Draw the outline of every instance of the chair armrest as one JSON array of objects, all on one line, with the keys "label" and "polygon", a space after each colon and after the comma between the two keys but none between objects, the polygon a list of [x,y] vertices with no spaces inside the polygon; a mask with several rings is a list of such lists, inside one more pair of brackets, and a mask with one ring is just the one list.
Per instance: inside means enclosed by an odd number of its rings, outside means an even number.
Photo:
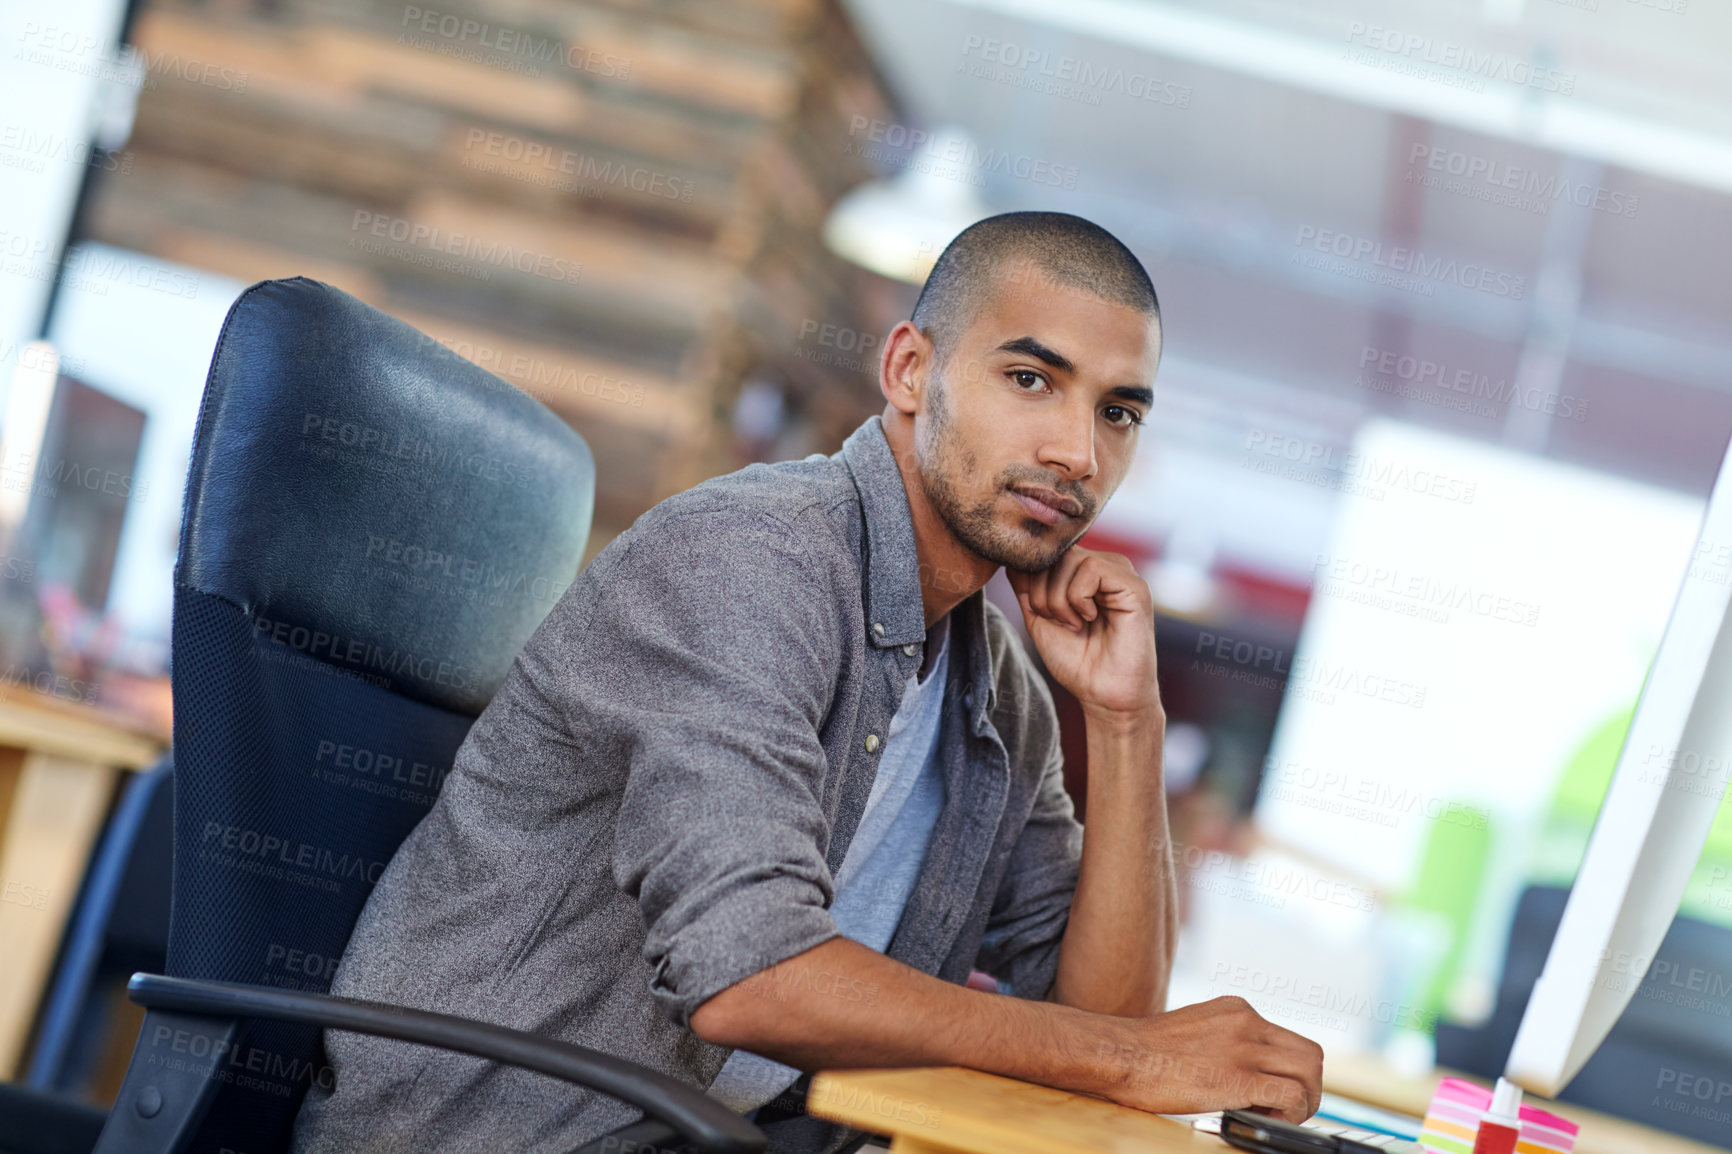
[{"label": "chair armrest", "polygon": [[665,1122],[704,1154],[756,1154],[768,1143],[763,1131],[719,1102],[669,1076],[603,1052],[457,1016],[347,998],[233,983],[194,980],[138,973],[127,984],[131,1001],[152,1010],[217,1019],[251,1018],[301,1023],[428,1045],[525,1068],[608,1093]]}]

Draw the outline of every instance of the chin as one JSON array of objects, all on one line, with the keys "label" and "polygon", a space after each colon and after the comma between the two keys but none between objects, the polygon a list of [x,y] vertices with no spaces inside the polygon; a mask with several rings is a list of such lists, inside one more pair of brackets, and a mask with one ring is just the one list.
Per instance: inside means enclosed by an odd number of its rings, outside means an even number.
[{"label": "chin", "polygon": [[1007,569],[1027,574],[1033,574],[1043,571],[1059,560],[1074,543],[1074,539],[1057,544],[1058,528],[1030,519],[1019,519],[1020,523],[1006,532],[1000,539],[997,555],[987,558]]}]

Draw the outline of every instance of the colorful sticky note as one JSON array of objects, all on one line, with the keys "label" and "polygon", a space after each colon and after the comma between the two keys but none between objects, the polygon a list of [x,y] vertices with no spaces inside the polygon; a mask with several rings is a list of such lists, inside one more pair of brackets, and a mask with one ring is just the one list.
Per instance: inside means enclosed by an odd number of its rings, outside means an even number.
[{"label": "colorful sticky note", "polygon": [[[1418,1142],[1434,1154],[1471,1154],[1480,1121],[1491,1105],[1491,1089],[1463,1079],[1446,1078],[1440,1084],[1426,1113]],[[1517,1154],[1572,1154],[1579,1128],[1576,1124],[1524,1102],[1520,1112],[1521,1134],[1516,1148]]]}]

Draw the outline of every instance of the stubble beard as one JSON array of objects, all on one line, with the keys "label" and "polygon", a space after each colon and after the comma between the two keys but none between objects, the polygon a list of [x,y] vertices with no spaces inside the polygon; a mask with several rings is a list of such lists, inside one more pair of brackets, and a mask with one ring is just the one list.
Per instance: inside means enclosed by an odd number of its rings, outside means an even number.
[{"label": "stubble beard", "polygon": [[949,411],[948,390],[941,382],[939,367],[934,366],[924,432],[916,437],[916,464],[920,483],[927,500],[955,537],[973,553],[1008,570],[1029,574],[1041,572],[1056,562],[1080,539],[1090,520],[1086,503],[1081,529],[1066,537],[1062,526],[1045,524],[1031,517],[1023,518],[1024,530],[1009,529],[1000,523],[996,510],[1000,494],[1019,481],[1051,487],[1051,480],[1011,467],[996,477],[991,494],[972,505],[966,503],[951,478],[979,473],[976,455],[958,442]]}]

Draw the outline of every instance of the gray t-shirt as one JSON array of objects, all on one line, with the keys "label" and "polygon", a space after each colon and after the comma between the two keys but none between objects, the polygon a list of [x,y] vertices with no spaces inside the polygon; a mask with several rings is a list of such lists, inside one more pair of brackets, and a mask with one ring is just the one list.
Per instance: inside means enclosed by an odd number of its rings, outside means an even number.
[{"label": "gray t-shirt", "polygon": [[[842,935],[881,953],[887,948],[916,879],[945,797],[935,758],[946,682],[948,615],[928,632],[927,648],[937,647],[924,680],[912,674],[890,725],[866,809],[835,880],[836,895],[830,910]],[[707,1092],[741,1114],[755,1111],[798,1080],[800,1070],[745,1050],[734,1050]]]}]

